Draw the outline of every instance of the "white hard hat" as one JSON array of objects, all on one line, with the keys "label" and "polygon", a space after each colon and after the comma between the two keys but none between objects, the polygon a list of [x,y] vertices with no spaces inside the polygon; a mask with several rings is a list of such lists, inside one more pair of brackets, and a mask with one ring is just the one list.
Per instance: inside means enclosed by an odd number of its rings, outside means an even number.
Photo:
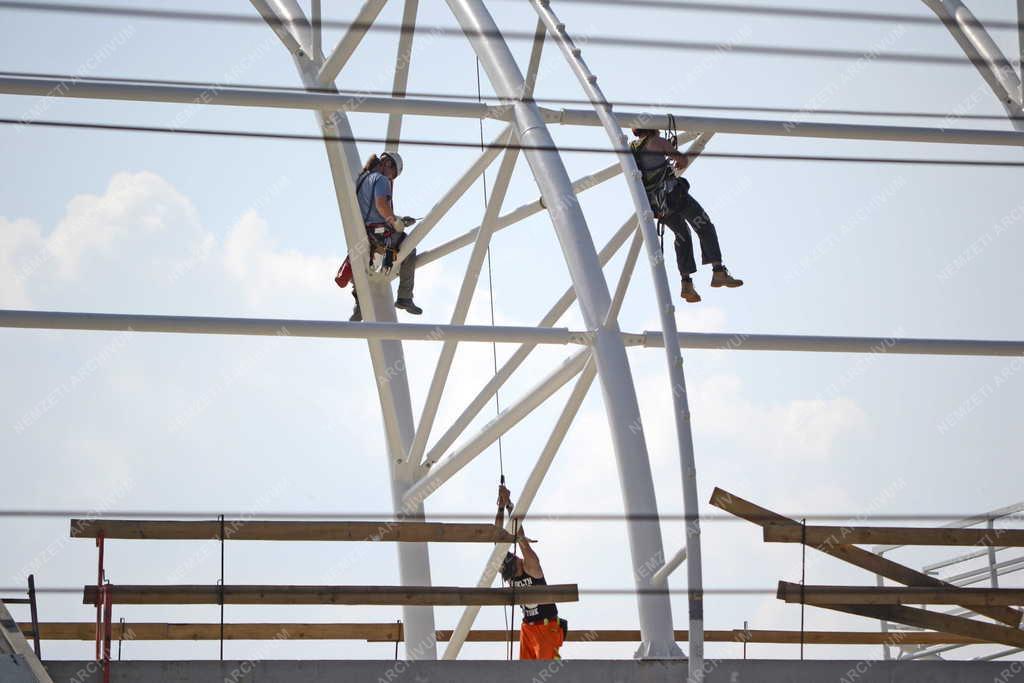
[{"label": "white hard hat", "polygon": [[396,176],[401,174],[403,169],[403,161],[399,153],[395,152],[388,151],[381,154],[381,158],[385,157],[390,158],[393,162],[396,168]]}]

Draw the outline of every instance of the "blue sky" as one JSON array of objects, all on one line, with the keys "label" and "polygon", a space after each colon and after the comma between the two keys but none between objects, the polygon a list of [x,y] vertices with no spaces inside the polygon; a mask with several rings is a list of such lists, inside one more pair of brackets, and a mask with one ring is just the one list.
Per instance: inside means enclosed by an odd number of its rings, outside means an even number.
[{"label": "blue sky", "polygon": [[[5,508],[330,511],[387,512],[390,497],[368,355],[360,342],[163,336],[7,330],[0,406]],[[344,248],[331,181],[321,144],[49,129],[0,127],[7,172],[0,188],[0,306],[51,310],[346,319],[352,300],[331,282]],[[695,193],[717,224],[727,264],[749,283],[737,291],[710,290],[705,270],[696,277],[705,302],[677,310],[679,329],[701,331],[1007,339],[1024,337],[1018,255],[1024,244],[1019,169],[704,160],[688,172]],[[967,514],[1019,501],[1022,380],[1020,360],[686,351],[702,505],[716,486],[792,514]],[[611,100],[1001,114],[1001,108],[970,65],[945,67],[590,46],[583,54]],[[266,27],[4,11],[2,51],[5,70],[296,86],[293,64]],[[559,14],[573,33],[953,55],[960,51],[943,27],[772,18],[559,4]],[[308,112],[0,96],[0,116],[313,133]],[[242,583],[398,583],[393,547],[229,545],[228,581]],[[494,292],[498,322],[534,325],[569,281],[547,217],[541,215],[498,234],[493,243]],[[592,391],[541,492],[536,512],[620,512],[621,501],[601,398]],[[531,523],[548,577],[592,587],[631,587],[621,523]],[[80,586],[94,579],[94,550],[87,541],[67,541],[66,519],[0,519],[6,539],[0,583],[18,585],[32,565],[42,586]],[[736,522],[708,522],[704,528],[706,589],[773,588],[776,580],[800,578],[798,549],[764,545],[755,530]],[[637,349],[629,355],[641,400],[661,511],[682,512],[677,459],[661,352]],[[1017,160],[1018,149],[718,136],[709,151]],[[115,583],[214,582],[217,553],[199,544],[111,544],[109,566]],[[476,156],[472,150],[409,146],[395,201],[399,212],[420,216]],[[443,38],[416,42],[409,90],[475,95],[475,62],[464,39]],[[799,612],[769,596],[708,596],[708,628],[793,628]],[[490,511],[499,468],[492,448],[430,500],[428,511]],[[566,395],[565,389],[504,439],[505,468],[514,492],[521,487]],[[463,252],[422,269],[416,294],[427,322],[448,322],[468,254]],[[490,347],[467,344],[460,350],[434,435],[438,435],[490,373]],[[228,657],[390,657],[390,647],[350,643],[251,644],[229,643]],[[388,87],[395,36],[372,32],[338,81],[341,88]],[[394,609],[296,609],[230,608],[228,620],[391,621],[401,615]],[[582,197],[595,243],[601,245],[631,212],[627,192],[617,178]],[[434,546],[431,565],[438,585],[475,584],[487,548]],[[578,627],[634,627],[634,601],[626,596],[593,598],[564,610]],[[657,329],[653,289],[642,261],[619,322],[627,330]],[[552,45],[546,47],[537,96],[580,98],[576,82]],[[471,121],[407,119],[408,137],[476,142],[479,130]],[[483,210],[477,185],[427,240],[427,248],[477,225]],[[555,347],[538,352],[501,394],[505,405],[572,351]],[[439,347],[415,342],[406,348],[417,415]],[[215,656],[216,644],[136,644],[125,656],[179,658]],[[874,578],[825,558],[812,558],[808,581],[872,583]],[[530,33],[536,20],[526,3],[489,2],[502,29]],[[89,611],[72,596],[46,595],[41,608],[45,620],[89,620]],[[215,609],[124,609],[127,620],[215,620]],[[606,142],[600,129],[552,128],[559,144],[599,146]],[[505,207],[533,201],[538,191],[521,161]],[[605,167],[610,157],[578,153],[564,156],[573,178]],[[873,628],[870,623],[809,610],[808,627]],[[422,24],[455,26],[443,2],[422,1]],[[629,656],[632,646],[566,648],[570,657]],[[356,135],[382,137],[384,116],[354,114]],[[486,279],[481,280],[469,321],[488,322]],[[86,657],[91,645],[51,643],[52,656]],[[324,2],[329,19],[350,20],[355,3]],[[663,524],[670,553],[684,541],[679,524]],[[758,646],[751,655],[795,657],[796,648]],[[503,617],[494,609],[483,611],[477,625],[500,629]],[[810,656],[860,656],[868,649],[826,648]],[[982,7],[987,18],[1014,19],[1008,4]],[[501,646],[470,646],[468,656],[501,657]],[[1012,32],[994,34],[1008,55],[1017,51]],[[391,2],[380,21],[398,22],[402,3]],[[440,609],[438,628],[454,625],[458,611]],[[710,656],[736,656],[738,647],[711,645]],[[673,601],[677,628],[685,625],[685,601]],[[218,8],[250,14],[249,3],[231,1]],[[895,11],[892,2],[864,2],[865,10]],[[907,1],[898,10],[927,16],[924,5]],[[957,125],[1008,129],[1006,123],[967,121]],[[530,44],[516,41],[512,48],[524,65]],[[607,269],[610,283],[618,277],[621,255]],[[341,31],[328,30],[323,44],[333,46]]]}]

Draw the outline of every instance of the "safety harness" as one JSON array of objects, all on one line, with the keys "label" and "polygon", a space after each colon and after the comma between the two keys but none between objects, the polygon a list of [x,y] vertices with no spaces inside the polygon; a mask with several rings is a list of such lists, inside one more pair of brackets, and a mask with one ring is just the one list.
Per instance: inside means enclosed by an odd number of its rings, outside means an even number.
[{"label": "safety harness", "polygon": [[[651,136],[635,139],[629,144],[635,159],[636,163],[642,174],[642,180],[656,220],[656,228],[662,253],[664,249],[664,219],[670,212],[667,199],[679,180],[675,174],[670,163],[666,160],[653,168],[647,168],[644,162],[644,150],[650,140]],[[674,115],[667,114],[666,138],[674,150],[678,150],[678,135]]]},{"label": "safety harness", "polygon": [[[370,246],[370,268],[373,268],[375,254],[384,254],[379,271],[385,273],[390,272],[396,258],[400,239],[396,239],[397,233],[390,224],[377,222],[368,223],[369,209],[362,216]],[[361,187],[371,172],[367,171],[361,174],[358,180],[355,193],[358,198]]]}]

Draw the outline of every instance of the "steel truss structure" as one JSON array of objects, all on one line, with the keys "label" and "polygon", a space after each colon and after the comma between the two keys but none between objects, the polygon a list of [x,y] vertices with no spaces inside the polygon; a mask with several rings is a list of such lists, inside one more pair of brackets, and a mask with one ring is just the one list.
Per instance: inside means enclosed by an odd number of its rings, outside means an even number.
[{"label": "steel truss structure", "polygon": [[[391,98],[338,95],[334,84],[387,1],[364,0],[345,36],[328,53],[321,44],[321,0],[311,0],[309,17],[296,0],[250,0],[292,57],[305,91],[83,81],[62,89],[50,78],[0,77],[0,93],[101,99],[309,109],[324,139],[347,249],[353,255],[367,254],[368,244],[353,187],[362,163],[347,115],[352,111],[387,113],[386,149],[395,150],[401,145],[403,118],[409,115],[502,120],[508,125],[453,184],[406,239],[399,260],[428,237],[449,210],[500,156],[501,161],[479,226],[419,254],[418,265],[427,265],[467,246],[472,249],[450,324],[437,326],[397,324],[389,277],[372,273],[355,257],[354,278],[365,320],[363,324],[7,311],[0,315],[1,326],[222,334],[282,334],[366,339],[375,376],[391,379],[377,384],[390,472],[393,507],[398,518],[425,518],[424,500],[562,386],[576,382],[520,495],[516,515],[526,515],[560,446],[595,379],[601,388],[619,474],[633,567],[639,568],[651,558],[666,558],[644,432],[626,350],[628,346],[662,347],[672,388],[684,507],[688,519],[687,544],[656,572],[634,571],[642,659],[683,657],[675,641],[669,595],[656,590],[683,561],[687,564],[690,680],[702,680],[704,629],[696,470],[681,347],[877,353],[877,339],[763,335],[699,335],[679,332],[651,210],[621,128],[633,125],[668,128],[669,115],[613,112],[570,34],[547,0],[529,0],[539,19],[526,73],[520,69],[483,0],[446,0],[502,104],[497,105],[406,98],[419,0],[405,0]],[[493,233],[546,210],[573,282],[534,328],[466,326],[467,315]],[[714,133],[1024,147],[1022,132],[675,116],[674,121],[696,155]],[[1018,131],[1023,131],[1021,78],[960,0],[923,0],[943,22],[999,98]],[[521,345],[441,435],[431,444],[436,414],[459,342],[509,341]],[[539,344],[577,344],[581,349],[482,429],[459,440],[486,404]],[[548,125],[602,126],[617,157],[612,165],[574,181],[568,175]],[[532,99],[544,45],[549,41],[557,47],[592,105],[592,110],[545,110]],[[632,208],[608,244],[597,250],[576,195],[622,174]],[[662,331],[623,334],[616,321],[642,249],[653,274]],[[414,416],[404,359],[403,340],[432,340],[443,345],[421,416]],[[951,340],[891,340],[886,352],[932,354],[1021,355],[1022,343]],[[433,607],[405,606],[403,622],[408,658],[437,658]],[[398,549],[401,583],[410,586],[432,585],[427,543],[402,543]],[[519,157],[524,156],[541,194],[538,200],[502,214],[503,203]],[[452,634],[443,658],[457,658],[480,608],[468,607]],[[601,269],[629,242],[625,263],[614,289],[610,289]],[[480,587],[491,586],[508,543],[496,545],[478,581]],[[575,331],[554,327],[563,314],[578,301],[586,330]]]}]

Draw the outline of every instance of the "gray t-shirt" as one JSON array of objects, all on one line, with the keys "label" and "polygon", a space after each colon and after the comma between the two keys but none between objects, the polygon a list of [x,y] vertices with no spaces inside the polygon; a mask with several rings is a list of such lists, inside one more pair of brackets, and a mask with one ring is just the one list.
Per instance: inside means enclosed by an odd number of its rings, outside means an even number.
[{"label": "gray t-shirt", "polygon": [[377,223],[385,223],[385,219],[376,208],[376,199],[380,197],[392,197],[392,184],[389,178],[378,172],[372,171],[363,179],[357,180],[358,191],[357,196],[361,214],[366,224]]}]

